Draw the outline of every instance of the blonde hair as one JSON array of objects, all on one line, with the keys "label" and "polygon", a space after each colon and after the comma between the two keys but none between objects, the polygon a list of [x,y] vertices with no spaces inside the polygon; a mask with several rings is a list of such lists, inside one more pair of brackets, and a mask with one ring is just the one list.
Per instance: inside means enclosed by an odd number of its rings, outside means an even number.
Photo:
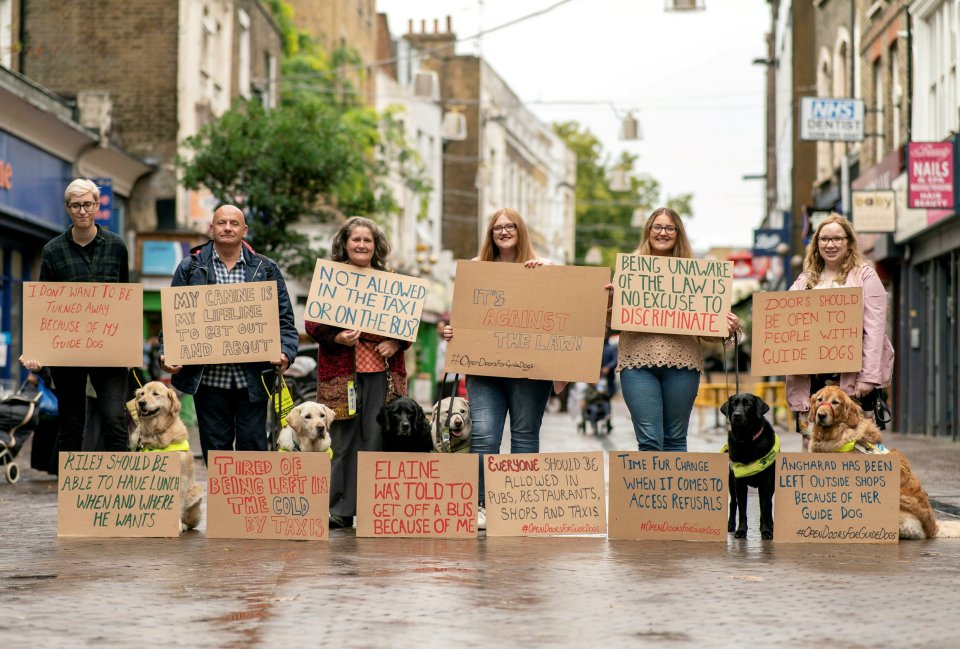
[{"label": "blonde hair", "polygon": [[75,179],[65,188],[64,197],[65,203],[69,203],[74,197],[87,193],[92,193],[95,201],[99,202],[100,194],[100,190],[98,186],[90,180],[84,179]]},{"label": "blonde hair", "polygon": [[652,251],[650,243],[650,238],[654,220],[661,215],[665,215],[670,218],[677,229],[676,238],[672,252],[672,257],[693,258],[692,248],[685,231],[682,220],[677,212],[667,207],[659,207],[653,211],[646,221],[643,231],[641,241],[633,254],[651,255]]},{"label": "blonde hair", "polygon": [[537,256],[532,246],[527,228],[523,219],[517,211],[510,208],[502,208],[496,212],[489,218],[485,234],[478,257],[478,261],[500,261],[500,251],[493,239],[492,232],[494,225],[501,215],[506,216],[516,227],[517,242],[516,247],[516,257],[514,261],[518,263],[524,263],[536,258]]},{"label": "blonde hair", "polygon": [[836,279],[837,284],[844,284],[850,271],[864,264],[865,260],[859,251],[854,231],[849,221],[843,215],[833,212],[819,224],[807,247],[803,268],[803,272],[806,277],[806,289],[812,289],[820,283],[820,277],[825,267],[825,262],[819,251],[819,236],[823,227],[830,224],[839,224],[847,237],[847,253],[840,265]]}]

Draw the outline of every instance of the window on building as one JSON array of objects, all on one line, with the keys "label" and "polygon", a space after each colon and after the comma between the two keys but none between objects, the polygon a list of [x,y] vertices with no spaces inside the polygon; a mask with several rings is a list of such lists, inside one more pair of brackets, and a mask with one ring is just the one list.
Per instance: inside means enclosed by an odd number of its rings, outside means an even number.
[{"label": "window on building", "polygon": [[11,68],[14,51],[13,28],[12,22],[13,0],[0,0],[0,66]]},{"label": "window on building", "polygon": [[886,152],[885,145],[885,120],[884,118],[886,110],[884,75],[883,60],[878,58],[874,63],[873,68],[874,94],[874,132],[875,130],[874,142],[875,162],[880,162],[883,158]]},{"label": "window on building", "polygon": [[929,62],[929,82],[927,90],[928,100],[927,110],[931,137],[941,137],[951,131],[956,124],[956,61],[957,57],[956,6],[954,2],[944,2],[935,12],[925,19],[930,31]]},{"label": "window on building", "polygon": [[889,56],[890,66],[891,102],[891,149],[898,149],[902,144],[900,132],[901,126],[901,107],[903,95],[900,74],[900,62],[899,51],[896,43],[890,50]]},{"label": "window on building", "polygon": [[240,30],[238,48],[238,92],[243,98],[251,98],[251,44],[250,17],[248,13],[240,8],[237,15]]}]

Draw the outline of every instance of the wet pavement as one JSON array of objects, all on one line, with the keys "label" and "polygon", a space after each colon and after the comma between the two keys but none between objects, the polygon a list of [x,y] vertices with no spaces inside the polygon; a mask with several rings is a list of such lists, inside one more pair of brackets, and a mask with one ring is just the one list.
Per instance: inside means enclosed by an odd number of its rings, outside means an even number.
[{"label": "wet pavement", "polygon": [[[272,647],[295,643],[341,647],[554,647],[713,646],[956,647],[954,602],[960,591],[960,539],[905,542],[895,545],[784,545],[760,540],[757,528],[745,539],[718,543],[613,541],[602,538],[496,538],[462,541],[356,538],[353,530],[333,530],[329,542],[207,540],[202,528],[176,539],[57,539],[56,534],[56,481],[26,468],[18,485],[0,481],[0,640],[3,647],[137,647],[176,644],[193,647]],[[960,443],[888,433],[886,442],[907,454],[943,519],[960,510]],[[542,434],[542,451],[632,450],[636,447],[623,403],[614,401],[614,432],[606,438],[578,434],[571,415],[548,412]],[[690,451],[716,451],[726,438],[708,415],[702,431],[696,414],[691,425]],[[799,437],[785,433],[783,450],[799,451]],[[751,521],[758,520],[755,491],[750,493]],[[20,455],[21,466],[29,465],[29,448]]]}]

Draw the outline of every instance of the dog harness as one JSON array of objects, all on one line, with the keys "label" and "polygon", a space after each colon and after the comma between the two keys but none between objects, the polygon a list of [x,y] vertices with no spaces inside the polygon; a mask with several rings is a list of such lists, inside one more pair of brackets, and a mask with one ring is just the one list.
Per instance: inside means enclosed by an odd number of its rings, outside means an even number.
[{"label": "dog harness", "polygon": [[[328,455],[331,460],[333,459],[333,453],[332,446],[325,451]],[[298,444],[294,441],[294,448],[291,450],[294,452],[302,452]],[[286,448],[277,448],[278,452],[289,452]]]},{"label": "dog harness", "polygon": [[178,442],[174,442],[164,447],[155,447],[140,445],[139,450],[146,452],[159,452],[190,451],[189,440],[183,440]]},{"label": "dog harness", "polygon": [[890,452],[882,443],[874,444],[864,441],[859,441],[853,440],[836,449],[834,452],[849,452],[856,451],[863,454],[887,454]]},{"label": "dog harness", "polygon": [[[761,458],[749,463],[732,462],[731,460],[730,464],[736,478],[741,478],[753,476],[761,472],[773,464],[780,449],[780,437],[775,433],[775,442],[770,451]],[[727,453],[730,445],[726,444],[722,447],[721,452]]]}]

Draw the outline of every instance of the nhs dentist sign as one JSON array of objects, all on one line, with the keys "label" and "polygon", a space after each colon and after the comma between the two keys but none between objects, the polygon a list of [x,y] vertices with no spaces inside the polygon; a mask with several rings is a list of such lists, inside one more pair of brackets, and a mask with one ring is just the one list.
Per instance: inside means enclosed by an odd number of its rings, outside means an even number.
[{"label": "nhs dentist sign", "polygon": [[864,105],[862,100],[837,98],[803,97],[801,101],[800,124],[800,139],[810,141],[862,141],[864,136]]}]

